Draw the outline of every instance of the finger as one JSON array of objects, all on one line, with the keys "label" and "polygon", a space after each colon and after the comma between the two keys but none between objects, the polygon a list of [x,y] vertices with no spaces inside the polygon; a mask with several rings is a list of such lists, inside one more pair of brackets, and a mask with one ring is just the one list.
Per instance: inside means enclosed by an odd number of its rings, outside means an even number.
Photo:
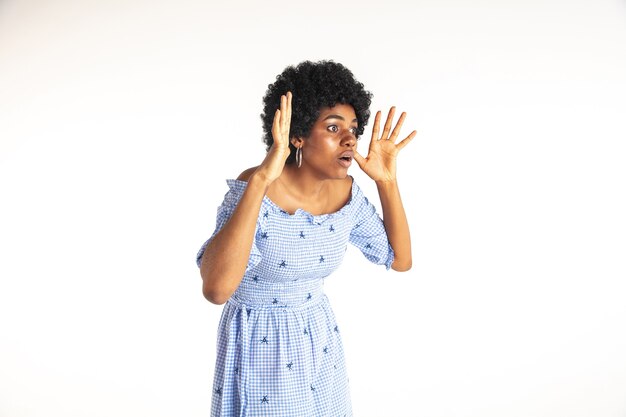
[{"label": "finger", "polygon": [[397,149],[400,150],[406,146],[407,144],[411,142],[416,135],[417,133],[418,132],[414,130],[410,135],[396,145]]},{"label": "finger", "polygon": [[281,141],[280,140],[282,135],[281,134],[281,128],[280,124],[281,112],[279,109],[277,109],[274,116],[272,127],[272,135],[275,142]]},{"label": "finger", "polygon": [[287,93],[286,101],[287,99],[286,108],[287,111],[286,116],[286,120],[287,132],[289,131],[291,118],[292,110],[292,94],[289,90]]},{"label": "finger", "polygon": [[400,117],[396,125],[393,130],[389,139],[394,141],[395,143],[395,140],[399,134],[402,126],[406,117],[406,112],[403,112]]},{"label": "finger", "polygon": [[369,146],[369,152],[370,152],[378,145],[378,141],[379,139],[378,135],[380,128],[380,123],[381,113],[382,112],[378,111],[375,117],[375,120],[372,135]]},{"label": "finger", "polygon": [[392,106],[388,114],[384,127],[383,133],[380,139],[387,139],[388,137],[391,126],[395,112],[395,106]]},{"label": "finger", "polygon": [[375,153],[377,152],[377,148],[381,147],[380,146],[379,140],[375,139],[371,139],[370,142],[368,149],[368,155],[371,154]]},{"label": "finger", "polygon": [[286,107],[287,105],[287,99],[285,95],[281,95],[280,105],[281,117],[280,121],[281,127],[281,131],[284,131],[285,121],[285,117],[287,113]]},{"label": "finger", "polygon": [[380,127],[380,123],[381,113],[380,111],[377,111],[374,122],[372,133],[372,140],[378,140],[378,135]]},{"label": "finger", "polygon": [[357,163],[361,169],[362,169],[366,161],[366,159],[357,152],[355,150],[353,157],[353,158]]}]

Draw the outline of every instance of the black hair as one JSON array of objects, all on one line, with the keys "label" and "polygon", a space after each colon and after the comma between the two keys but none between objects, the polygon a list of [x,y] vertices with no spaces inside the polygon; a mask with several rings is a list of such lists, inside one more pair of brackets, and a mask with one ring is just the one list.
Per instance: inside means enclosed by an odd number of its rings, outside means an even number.
[{"label": "black hair", "polygon": [[[295,66],[289,66],[280,74],[276,77],[276,81],[269,85],[263,100],[264,107],[261,115],[263,126],[264,135],[263,139],[268,151],[273,144],[272,127],[275,112],[280,106],[280,97],[290,91],[292,92],[292,113],[289,138],[298,137],[308,137],[315,122],[319,116],[320,110],[325,107],[332,107],[338,104],[348,104],[353,107],[357,118],[358,126],[356,134],[357,138],[362,134],[370,116],[371,93],[365,90],[364,85],[356,80],[351,71],[341,64],[330,60],[317,62],[305,61]],[[295,159],[295,147],[290,143],[291,153],[286,162],[290,165]]]}]

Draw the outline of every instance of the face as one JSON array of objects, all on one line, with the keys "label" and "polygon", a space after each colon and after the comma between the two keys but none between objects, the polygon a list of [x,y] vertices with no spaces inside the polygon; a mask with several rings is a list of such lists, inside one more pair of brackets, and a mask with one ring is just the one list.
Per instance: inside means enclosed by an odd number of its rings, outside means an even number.
[{"label": "face", "polygon": [[352,106],[347,104],[338,104],[329,108],[322,108],[318,117],[311,130],[309,137],[303,139],[302,143],[293,143],[297,146],[302,146],[302,168],[310,169],[320,177],[325,179],[332,178],[340,179],[346,177],[348,169],[353,161],[353,157],[357,142],[356,132],[358,125],[356,115]]}]

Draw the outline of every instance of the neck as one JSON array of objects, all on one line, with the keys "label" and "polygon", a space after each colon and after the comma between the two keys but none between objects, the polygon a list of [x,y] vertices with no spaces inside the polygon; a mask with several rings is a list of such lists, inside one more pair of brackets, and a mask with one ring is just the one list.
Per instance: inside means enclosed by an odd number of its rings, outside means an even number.
[{"label": "neck", "polygon": [[318,198],[326,188],[330,180],[320,178],[314,173],[303,165],[300,169],[294,164],[289,165],[286,165],[279,179],[294,196],[301,199],[313,200]]}]

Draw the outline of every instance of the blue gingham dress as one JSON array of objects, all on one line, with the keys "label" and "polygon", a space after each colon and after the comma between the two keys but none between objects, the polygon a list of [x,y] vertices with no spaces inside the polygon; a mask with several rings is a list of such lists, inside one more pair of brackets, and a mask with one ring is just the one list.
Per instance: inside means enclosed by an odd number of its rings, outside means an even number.
[{"label": "blue gingham dress", "polygon": [[[371,262],[389,267],[395,258],[383,225],[375,209],[353,180],[351,200],[337,212],[315,216],[301,209],[291,215],[276,205],[267,197],[263,198],[256,226],[255,236],[245,274],[238,288],[225,305],[220,320],[217,342],[217,356],[212,397],[212,416],[342,417],[352,415],[348,383],[340,330],[323,289],[323,280],[340,265],[349,242],[358,247]],[[215,235],[230,218],[247,185],[245,181],[227,180],[229,190],[218,210]],[[198,265],[208,243],[210,239],[202,245],[197,257]]]}]

